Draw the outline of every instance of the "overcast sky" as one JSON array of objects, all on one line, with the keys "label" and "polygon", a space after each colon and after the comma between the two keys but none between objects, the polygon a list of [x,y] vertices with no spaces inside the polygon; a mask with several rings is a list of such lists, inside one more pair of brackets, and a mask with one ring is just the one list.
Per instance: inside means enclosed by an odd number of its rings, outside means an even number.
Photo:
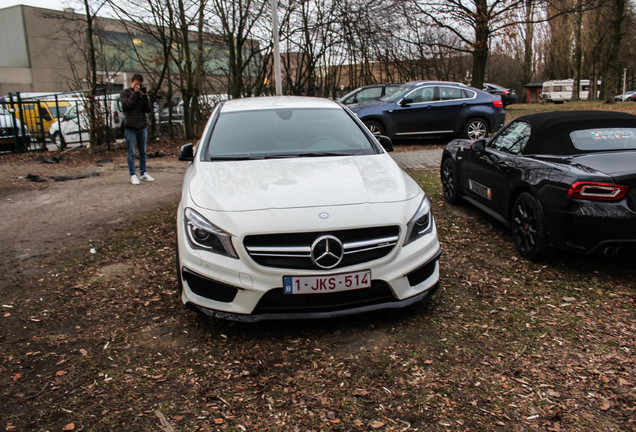
[{"label": "overcast sky", "polygon": [[0,0],[0,8],[3,8],[20,4],[31,6],[57,10],[62,10],[66,7],[72,7],[79,11],[80,4],[75,1],[71,0]]}]

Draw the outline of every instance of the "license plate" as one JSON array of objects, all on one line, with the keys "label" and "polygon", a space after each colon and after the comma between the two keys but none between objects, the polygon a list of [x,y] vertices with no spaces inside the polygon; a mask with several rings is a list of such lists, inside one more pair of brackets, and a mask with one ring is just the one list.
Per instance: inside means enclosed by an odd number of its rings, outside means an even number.
[{"label": "license plate", "polygon": [[303,276],[283,276],[284,294],[317,294],[333,292],[339,292],[367,288],[371,286],[371,270],[364,270],[364,271],[327,275]]}]

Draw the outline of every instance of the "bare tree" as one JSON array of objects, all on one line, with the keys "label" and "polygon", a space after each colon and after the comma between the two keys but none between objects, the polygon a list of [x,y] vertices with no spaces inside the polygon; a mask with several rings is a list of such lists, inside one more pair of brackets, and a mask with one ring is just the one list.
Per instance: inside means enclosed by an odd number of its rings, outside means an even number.
[{"label": "bare tree", "polygon": [[440,41],[440,45],[472,55],[472,78],[471,82],[474,87],[481,88],[484,82],[486,65],[488,60],[490,39],[506,28],[518,24],[518,10],[526,6],[526,0],[471,0],[467,2],[462,0],[437,0],[431,1],[413,0],[412,5],[422,18],[424,22],[431,23],[440,28],[455,35],[462,43],[458,46],[447,46]]}]

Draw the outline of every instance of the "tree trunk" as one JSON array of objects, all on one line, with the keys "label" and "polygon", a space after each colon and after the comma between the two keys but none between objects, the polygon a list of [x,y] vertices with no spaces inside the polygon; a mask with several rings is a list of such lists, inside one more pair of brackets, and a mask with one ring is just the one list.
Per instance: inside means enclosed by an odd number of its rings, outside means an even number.
[{"label": "tree trunk", "polygon": [[488,18],[488,5],[487,0],[475,0],[476,10],[474,18],[475,20],[475,40],[473,48],[473,54],[472,77],[471,85],[476,88],[482,89],[485,78],[485,73],[489,50],[488,43],[489,39]]},{"label": "tree trunk", "polygon": [[615,79],[616,75],[618,72],[618,54],[622,37],[621,28],[622,23],[625,17],[625,6],[626,0],[615,0],[616,8],[611,30],[612,34],[607,60],[603,73],[602,88],[602,97],[605,103],[610,104],[615,103],[613,96],[616,92],[616,86],[612,83],[610,81]]}]

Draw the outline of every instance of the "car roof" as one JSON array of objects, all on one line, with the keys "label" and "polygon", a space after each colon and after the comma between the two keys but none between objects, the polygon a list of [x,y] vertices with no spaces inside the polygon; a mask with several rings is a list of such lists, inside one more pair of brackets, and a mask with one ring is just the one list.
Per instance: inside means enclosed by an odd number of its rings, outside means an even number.
[{"label": "car roof", "polygon": [[268,109],[301,108],[340,108],[339,104],[328,99],[314,97],[292,96],[270,96],[266,97],[242,98],[229,100],[223,103],[221,112],[233,112]]},{"label": "car roof", "polygon": [[531,127],[531,135],[524,149],[523,154],[541,154],[568,155],[586,152],[574,147],[570,137],[571,131],[589,129],[613,127],[625,127],[636,128],[636,116],[627,113],[608,111],[558,111],[533,114],[517,117],[513,122],[523,121],[529,123]]},{"label": "car roof", "polygon": [[419,81],[411,81],[406,83],[406,85],[412,86],[429,85],[452,85],[464,87],[468,88],[469,86],[465,84],[457,82],[444,81],[428,80],[423,80]]}]

